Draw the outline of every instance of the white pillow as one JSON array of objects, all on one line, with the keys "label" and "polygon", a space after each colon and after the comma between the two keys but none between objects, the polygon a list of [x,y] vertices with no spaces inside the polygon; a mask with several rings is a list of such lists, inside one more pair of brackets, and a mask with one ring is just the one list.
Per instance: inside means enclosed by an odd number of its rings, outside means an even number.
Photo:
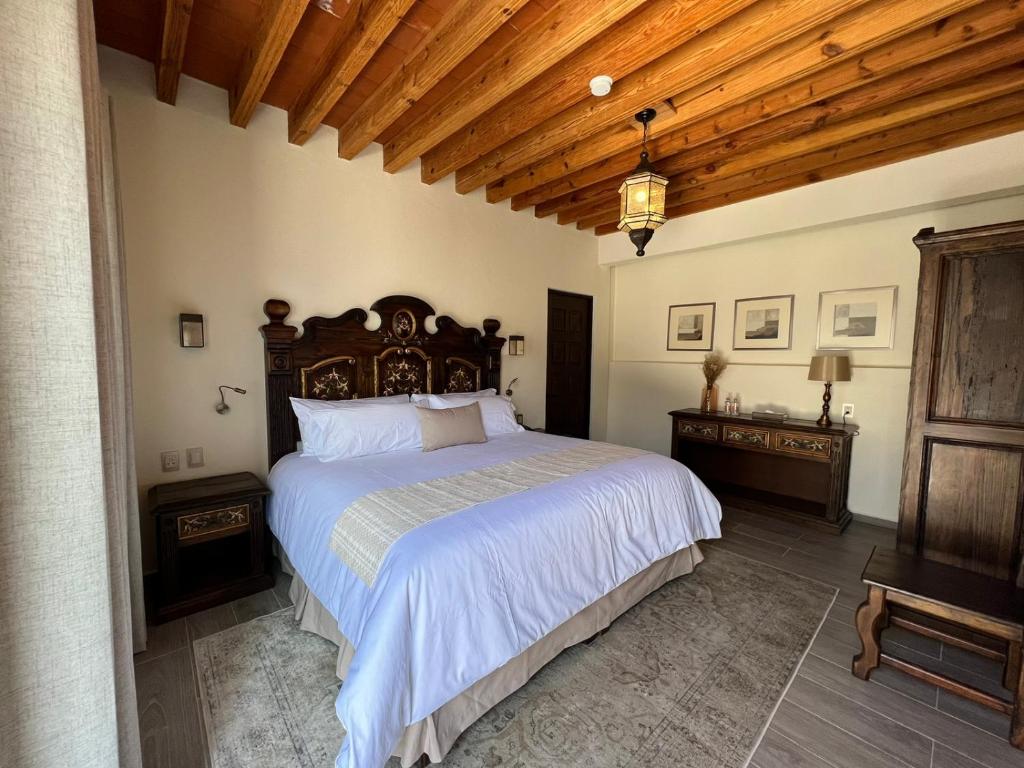
[{"label": "white pillow", "polygon": [[322,461],[327,461],[395,451],[417,449],[421,447],[421,438],[417,407],[407,402],[376,403],[370,406],[307,409],[293,399],[293,408],[298,416],[304,455],[314,456]]},{"label": "white pillow", "polygon": [[475,402],[479,404],[485,431],[488,438],[498,435],[526,431],[516,422],[514,408],[510,400],[499,396],[474,398],[461,397],[457,394],[450,395],[428,395],[426,403],[430,409],[441,409],[465,407]]},{"label": "white pillow", "polygon": [[[452,393],[448,393],[440,396],[453,398],[476,399],[480,398],[497,396],[497,392],[495,388],[489,388],[483,390],[472,392]],[[426,394],[421,394],[417,393],[411,395],[411,402],[416,403],[424,403],[432,395]]]}]

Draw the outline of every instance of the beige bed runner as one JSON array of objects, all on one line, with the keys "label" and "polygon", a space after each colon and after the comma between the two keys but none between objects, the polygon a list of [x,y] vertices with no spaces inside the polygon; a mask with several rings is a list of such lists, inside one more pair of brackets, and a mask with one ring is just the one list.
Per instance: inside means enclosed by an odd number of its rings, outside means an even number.
[{"label": "beige bed runner", "polygon": [[514,460],[449,476],[374,492],[354,501],[338,519],[331,534],[331,548],[368,587],[373,585],[380,566],[390,547],[404,534],[426,523],[480,504],[544,485],[619,461],[645,455],[648,451],[598,442],[591,442],[577,447]]}]

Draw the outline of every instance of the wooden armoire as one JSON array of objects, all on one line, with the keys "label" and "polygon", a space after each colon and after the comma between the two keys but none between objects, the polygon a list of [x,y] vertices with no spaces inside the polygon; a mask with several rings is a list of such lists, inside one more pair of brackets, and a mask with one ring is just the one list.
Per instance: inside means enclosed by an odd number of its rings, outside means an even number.
[{"label": "wooden armoire", "polygon": [[1024,221],[940,233],[925,228],[913,239],[921,254],[920,278],[898,536],[899,550],[1015,582],[1023,588],[1022,555],[1024,519]]}]

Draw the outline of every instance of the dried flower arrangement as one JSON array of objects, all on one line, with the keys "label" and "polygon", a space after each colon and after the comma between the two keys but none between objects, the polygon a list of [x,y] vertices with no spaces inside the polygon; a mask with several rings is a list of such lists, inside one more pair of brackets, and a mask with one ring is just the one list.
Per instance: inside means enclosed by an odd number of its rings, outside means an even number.
[{"label": "dried flower arrangement", "polygon": [[704,361],[702,367],[707,386],[710,389],[727,367],[727,363],[720,352],[714,351],[705,355]]}]

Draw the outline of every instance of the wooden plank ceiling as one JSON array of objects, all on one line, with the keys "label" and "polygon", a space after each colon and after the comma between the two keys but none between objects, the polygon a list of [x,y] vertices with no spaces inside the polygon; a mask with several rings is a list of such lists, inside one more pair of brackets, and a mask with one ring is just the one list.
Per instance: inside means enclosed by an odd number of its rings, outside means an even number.
[{"label": "wooden plank ceiling", "polygon": [[[486,188],[486,198],[603,235],[616,230],[619,183],[638,162],[640,135],[632,114],[649,105],[657,108],[649,148],[656,168],[669,178],[667,214],[678,217],[1024,129],[1024,2],[1017,0],[484,0],[333,0],[331,14],[309,0],[94,0],[99,42],[155,62],[155,95],[173,105],[181,72],[226,89],[225,118],[245,128],[260,101],[289,111],[287,141],[303,145],[324,123],[339,130],[339,156],[349,160],[374,141],[383,145],[384,170],[395,172],[420,158],[422,180],[430,184],[454,173],[459,193]],[[592,97],[587,84],[598,73],[616,79],[609,96]]]}]

